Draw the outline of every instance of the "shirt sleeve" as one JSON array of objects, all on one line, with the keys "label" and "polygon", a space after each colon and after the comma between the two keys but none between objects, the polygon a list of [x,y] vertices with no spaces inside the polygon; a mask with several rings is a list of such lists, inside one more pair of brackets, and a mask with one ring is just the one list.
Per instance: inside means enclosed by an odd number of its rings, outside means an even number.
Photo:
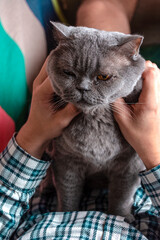
[{"label": "shirt sleeve", "polygon": [[29,207],[29,201],[35,191],[36,188],[39,184],[46,174],[46,171],[51,163],[45,161],[36,159],[30,155],[21,148],[17,144],[14,136],[13,136],[5,150],[0,154],[0,239],[8,239],[15,230],[21,218],[26,211]]},{"label": "shirt sleeve", "polygon": [[157,166],[150,170],[142,172],[140,174],[142,181],[142,185],[143,185],[147,195],[151,198],[153,205],[158,211],[160,214],[160,165]]}]

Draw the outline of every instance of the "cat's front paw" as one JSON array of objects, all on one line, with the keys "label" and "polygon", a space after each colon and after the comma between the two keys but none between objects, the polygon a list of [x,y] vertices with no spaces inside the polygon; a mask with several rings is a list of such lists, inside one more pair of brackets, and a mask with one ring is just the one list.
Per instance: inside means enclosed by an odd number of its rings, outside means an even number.
[{"label": "cat's front paw", "polygon": [[111,207],[111,204],[110,204],[108,209],[108,213],[116,216],[120,216],[124,217],[125,221],[129,223],[133,222],[135,219],[131,212],[132,212],[132,204],[129,204],[127,207],[125,204],[125,208],[123,205],[123,208],[121,204],[121,206],[114,206],[113,203]]}]

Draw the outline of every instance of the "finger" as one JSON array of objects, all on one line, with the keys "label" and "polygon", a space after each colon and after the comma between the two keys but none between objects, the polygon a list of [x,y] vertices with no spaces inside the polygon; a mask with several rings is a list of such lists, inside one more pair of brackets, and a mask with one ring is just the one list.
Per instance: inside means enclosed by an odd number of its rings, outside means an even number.
[{"label": "finger", "polygon": [[63,127],[63,128],[67,127],[74,117],[78,115],[80,112],[81,111],[77,109],[73,104],[69,103],[66,107],[58,112],[57,111],[57,115],[60,115],[61,123]]},{"label": "finger", "polygon": [[152,62],[149,60],[148,59],[145,63],[145,67],[147,68],[148,67],[152,67]]},{"label": "finger", "polygon": [[142,90],[141,94],[139,98],[139,102],[142,102],[147,104],[152,103],[154,103],[156,95],[157,89],[157,81],[158,73],[157,75],[158,68],[156,69],[152,67],[148,67],[150,68],[147,68],[144,72],[142,76],[143,78],[143,83]]},{"label": "finger", "polygon": [[150,60],[146,61],[145,64],[146,68],[149,67],[151,67],[158,68],[156,64],[151,62]]},{"label": "finger", "polygon": [[34,81],[34,85],[33,88],[35,88],[39,85],[41,85],[43,81],[47,78],[48,74],[47,74],[46,70],[48,59],[48,57],[47,57],[38,75]]}]

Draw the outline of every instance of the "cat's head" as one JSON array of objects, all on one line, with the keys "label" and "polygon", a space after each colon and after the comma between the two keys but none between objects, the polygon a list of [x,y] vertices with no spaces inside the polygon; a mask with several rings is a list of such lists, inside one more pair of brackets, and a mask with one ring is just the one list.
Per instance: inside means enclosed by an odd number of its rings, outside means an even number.
[{"label": "cat's head", "polygon": [[108,32],[90,28],[82,27],[68,27],[59,23],[53,23],[54,39],[57,43],[56,49],[52,51],[49,58],[47,70],[56,94],[60,96],[65,102],[71,102],[78,107],[83,110],[99,107],[101,105],[108,105],[116,99],[120,97],[125,97],[131,93],[137,82],[139,80],[144,69],[144,59],[140,56],[139,51],[140,46],[143,40],[143,37],[138,35],[128,35],[116,32]]}]

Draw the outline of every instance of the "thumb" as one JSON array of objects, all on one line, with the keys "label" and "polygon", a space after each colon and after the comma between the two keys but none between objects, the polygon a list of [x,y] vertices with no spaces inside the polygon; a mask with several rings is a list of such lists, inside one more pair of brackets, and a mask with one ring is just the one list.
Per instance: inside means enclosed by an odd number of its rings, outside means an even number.
[{"label": "thumb", "polygon": [[120,98],[116,100],[112,105],[112,109],[115,120],[117,121],[119,125],[124,124],[127,122],[128,122],[129,118],[133,117],[131,116],[131,112],[130,108],[125,102],[123,98]]},{"label": "thumb", "polygon": [[46,66],[47,68],[48,57],[47,57],[38,75],[34,81],[33,85],[33,89],[37,87],[38,86],[40,86],[47,77]]},{"label": "thumb", "polygon": [[61,115],[61,119],[63,119],[63,127],[67,127],[74,117],[76,117],[80,112],[80,110],[76,108],[73,104],[69,103],[68,103],[66,107],[58,112],[56,113]]}]

